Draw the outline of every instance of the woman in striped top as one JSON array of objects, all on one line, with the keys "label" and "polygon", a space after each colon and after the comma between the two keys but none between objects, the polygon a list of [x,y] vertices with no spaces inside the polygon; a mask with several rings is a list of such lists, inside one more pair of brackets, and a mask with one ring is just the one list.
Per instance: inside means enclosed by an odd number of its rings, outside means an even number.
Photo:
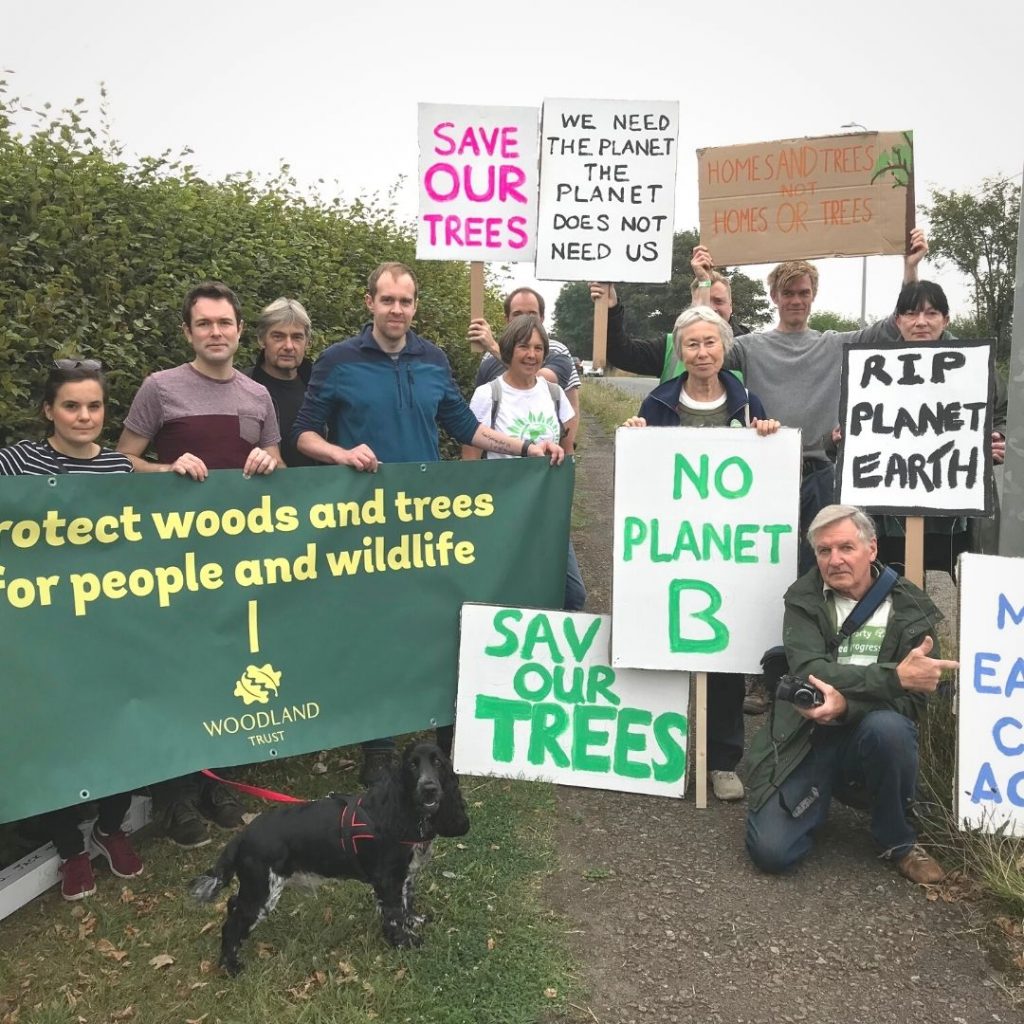
[{"label": "woman in striped top", "polygon": [[[49,423],[49,434],[43,441],[25,440],[0,450],[0,476],[51,474],[133,472],[131,461],[120,453],[102,448],[97,442],[103,427],[108,386],[99,362],[93,360],[63,359],[57,360],[46,381],[41,411]],[[64,899],[78,900],[95,892],[95,882],[83,835],[78,826],[80,809],[77,805],[42,814],[40,823],[48,838],[54,842],[61,860],[61,889]],[[131,800],[131,792],[104,797],[98,801],[99,815],[91,833],[94,844],[107,861],[113,873],[125,879],[141,874],[143,865],[121,828]]]}]

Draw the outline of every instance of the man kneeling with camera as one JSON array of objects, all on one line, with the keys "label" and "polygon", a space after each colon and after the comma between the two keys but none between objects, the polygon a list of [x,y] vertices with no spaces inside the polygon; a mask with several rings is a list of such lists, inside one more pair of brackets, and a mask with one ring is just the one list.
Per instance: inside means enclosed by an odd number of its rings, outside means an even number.
[{"label": "man kneeling with camera", "polygon": [[750,744],[746,846],[756,866],[769,873],[785,872],[811,853],[814,831],[824,824],[832,797],[854,804],[867,803],[871,817],[871,831],[882,852],[905,877],[918,884],[934,884],[945,878],[943,868],[917,844],[915,830],[909,819],[915,794],[918,764],[918,725],[928,695],[936,691],[942,670],[957,668],[957,662],[939,659],[936,626],[943,616],[922,590],[875,562],[877,547],[873,518],[854,506],[832,505],[822,508],[807,530],[817,564],[790,587],[785,596],[784,645],[789,675],[781,678],[771,715]]}]

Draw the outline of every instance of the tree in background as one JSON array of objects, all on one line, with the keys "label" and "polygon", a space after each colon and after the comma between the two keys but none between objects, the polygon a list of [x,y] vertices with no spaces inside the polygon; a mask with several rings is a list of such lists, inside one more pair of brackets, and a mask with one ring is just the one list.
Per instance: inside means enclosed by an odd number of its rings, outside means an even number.
[{"label": "tree in background", "polygon": [[[644,337],[651,337],[670,332],[679,313],[691,304],[690,287],[693,277],[690,262],[692,251],[700,240],[697,231],[684,231],[674,234],[673,245],[672,276],[669,282],[658,284],[616,283],[617,294],[628,309],[631,332]],[[554,335],[579,357],[590,358],[592,353],[593,307],[587,282],[574,282],[563,286],[556,301],[554,311]],[[727,272],[731,285],[735,317],[740,321],[756,328],[767,323],[770,318],[768,303],[762,283],[747,277],[740,271]]]},{"label": "tree in background", "polygon": [[940,262],[950,263],[973,281],[974,321],[982,329],[974,335],[996,338],[996,358],[1003,361],[1009,358],[1012,320],[1017,239],[1020,213],[1021,187],[1011,179],[985,179],[978,193],[932,190],[932,204],[918,207],[930,222],[929,241],[931,253]]},{"label": "tree in background", "polygon": [[[54,357],[72,354],[100,358],[112,383],[106,438],[115,439],[135,391],[147,374],[191,358],[180,328],[180,304],[187,289],[203,278],[222,278],[239,294],[248,323],[237,360],[244,367],[256,353],[253,325],[262,307],[283,294],[300,299],[313,319],[313,356],[329,342],[357,333],[368,318],[363,299],[367,275],[380,261],[399,260],[416,268],[421,300],[413,328],[445,348],[462,389],[470,387],[478,361],[464,340],[469,319],[469,265],[446,261],[415,262],[415,233],[398,222],[388,201],[375,196],[347,204],[300,192],[286,165],[269,181],[261,182],[246,172],[213,183],[200,177],[185,155],[149,157],[128,164],[119,145],[91,127],[81,103],[56,115],[47,109],[34,113],[34,125],[23,135],[14,130],[13,115],[21,107],[0,82],[0,444],[42,434],[37,405],[42,381]],[[486,313],[499,323],[501,299],[489,293]]]},{"label": "tree in background", "polygon": [[858,330],[860,325],[858,320],[849,318],[830,310],[815,310],[809,318],[808,325],[810,329],[823,332],[829,330],[840,332],[846,332]]}]

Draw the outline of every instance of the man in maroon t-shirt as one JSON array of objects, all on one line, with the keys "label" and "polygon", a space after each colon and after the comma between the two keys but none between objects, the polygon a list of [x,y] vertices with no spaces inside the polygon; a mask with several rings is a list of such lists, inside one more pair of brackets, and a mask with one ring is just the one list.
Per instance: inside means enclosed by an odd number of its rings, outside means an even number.
[{"label": "man in maroon t-shirt", "polygon": [[[243,327],[237,295],[222,282],[207,281],[190,290],[183,305],[183,330],[196,356],[191,362],[149,375],[135,395],[117,446],[141,472],[173,472],[202,482],[211,469],[241,469],[246,476],[271,473],[282,463],[279,449],[280,432],[272,400],[266,388],[233,368],[233,362]],[[210,842],[200,812],[225,829],[242,825],[242,808],[230,788],[193,774],[165,783],[164,823],[167,836],[181,846],[194,847]],[[156,451],[156,462],[143,457],[151,447]]]}]

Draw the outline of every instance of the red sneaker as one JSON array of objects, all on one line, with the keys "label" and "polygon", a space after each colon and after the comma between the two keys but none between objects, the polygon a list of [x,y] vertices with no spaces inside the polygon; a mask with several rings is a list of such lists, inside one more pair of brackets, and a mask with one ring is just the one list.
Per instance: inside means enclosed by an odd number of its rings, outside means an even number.
[{"label": "red sneaker", "polygon": [[118,830],[108,836],[94,826],[92,834],[93,841],[106,860],[112,873],[121,878],[131,878],[140,875],[143,870],[143,863],[122,830]]},{"label": "red sneaker", "polygon": [[83,852],[61,862],[59,869],[61,877],[61,896],[68,901],[75,901],[80,900],[95,893],[96,889],[94,877],[88,853]]}]

